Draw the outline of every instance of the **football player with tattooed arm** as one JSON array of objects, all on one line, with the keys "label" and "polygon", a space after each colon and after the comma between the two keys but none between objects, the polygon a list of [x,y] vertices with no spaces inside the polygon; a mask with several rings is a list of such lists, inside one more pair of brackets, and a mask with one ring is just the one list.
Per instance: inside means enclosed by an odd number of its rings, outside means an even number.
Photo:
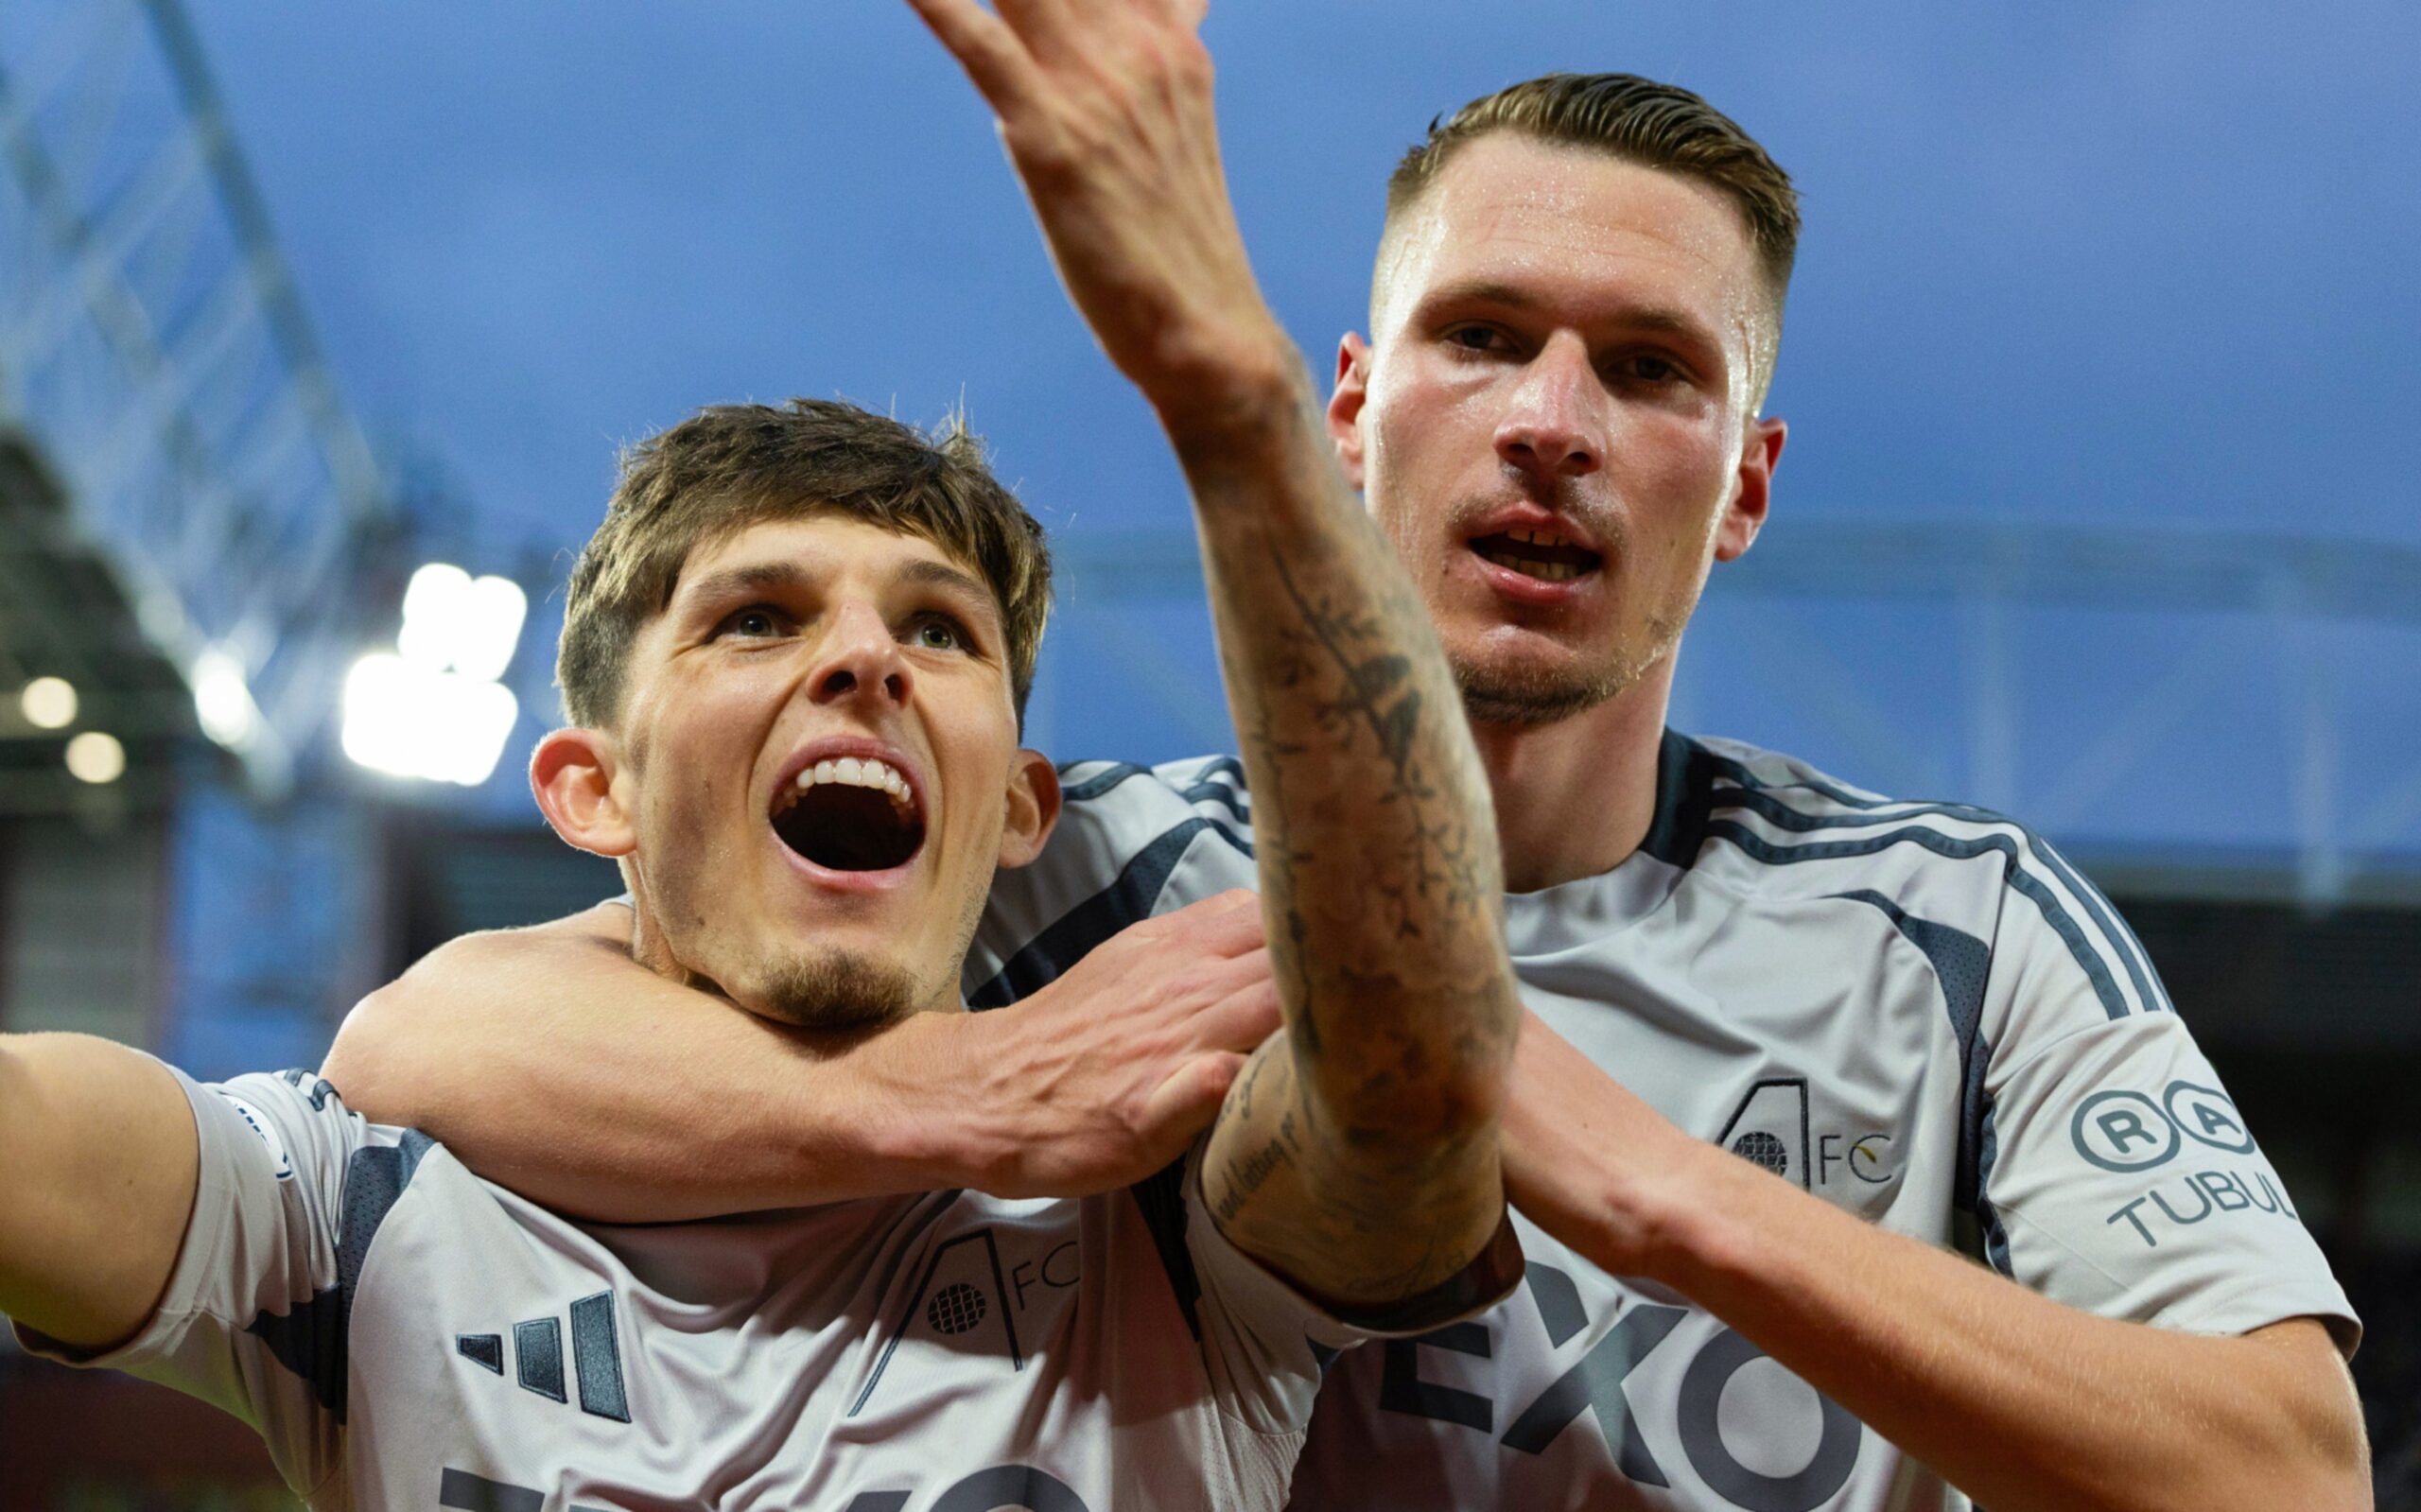
[{"label": "football player with tattooed arm", "polygon": [[[1185,1108],[1184,1161],[1126,1190],[1029,1201],[955,1190],[822,1202],[744,1224],[615,1225],[571,1202],[556,1212],[478,1177],[424,1131],[364,1121],[335,1084],[297,1071],[205,1087],[132,1050],[75,1036],[0,1037],[0,1304],[37,1354],[146,1374],[233,1410],[261,1430],[290,1486],[327,1508],[765,1504],[883,1512],[1280,1509],[1322,1373],[1349,1345],[1450,1324],[1510,1295],[1521,1267],[1501,1178],[1499,1121],[1522,1013],[1499,916],[1503,881],[1484,772],[1420,600],[1329,454],[1299,361],[1253,286],[1201,110],[1136,123],[1136,87],[1189,32],[1154,8],[1095,7],[1074,68],[1071,12],[1002,23],[963,0],[924,0],[922,12],[994,100],[1071,292],[1112,357],[1160,410],[1192,485],[1245,771],[1263,807],[1258,893],[1225,892],[1137,940],[1178,939],[1207,1043],[1253,1036],[1250,1057],[1188,1052],[1148,1098]],[[936,439],[842,404],[712,408],[636,448],[569,587],[559,668],[574,726],[543,740],[531,769],[541,808],[565,840],[619,861],[630,891],[621,959],[743,1025],[754,1047],[876,1040],[962,1011],[961,967],[995,868],[1032,862],[1062,807],[1054,769],[1016,740],[1050,590],[1039,530],[959,434]],[[1135,149],[1107,159],[1084,148],[1116,134]]]},{"label": "football player with tattooed arm", "polygon": [[[1507,1173],[1529,1268],[1521,1295],[1479,1319],[1345,1357],[1329,1371],[1296,1486],[1306,1512],[1420,1507],[1785,1509],[2354,1508],[2368,1504],[2364,1441],[2344,1363],[2360,1327],[2277,1179],[2116,911],[2040,836],[1981,808],[1885,799],[1783,755],[1665,728],[1681,636],[1709,572],[1750,548],[1766,517],[1785,429],[1764,412],[1800,220],[1789,179],[1740,127],[1682,89],[1615,74],[1547,76],[1494,93],[1437,122],[1390,181],[1367,338],[1340,343],[1326,432],[1437,627],[1496,799],[1508,942],[1528,1007],[1505,1121]],[[1140,1179],[1179,1148],[1228,1053],[1184,904],[1265,873],[1329,801],[1275,766],[1264,709],[1244,704],[1244,759],[1066,768],[1064,818],[1038,863],[1001,880],[968,962],[969,1017],[761,1053],[762,1032],[619,960],[620,908],[447,947],[356,1012],[328,1066],[347,1093],[438,1130],[504,1178],[574,1208],[656,1219],[924,1186],[1082,1191]],[[1206,501],[1253,487],[1303,402],[1268,370],[1280,346],[1258,307],[1230,321],[1152,307],[1166,289],[1241,290],[1231,237],[1119,236],[1209,197],[1219,177],[1198,7],[1176,0],[921,0],[989,99],[1070,283],[1123,367],[1172,398],[1208,373],[1168,425]],[[1308,578],[1317,559],[1284,551],[1247,584],[1251,555],[1221,557],[1213,578],[1312,634],[1273,664],[1279,682],[1352,664],[1329,717],[1362,718],[1394,669],[1355,661],[1351,619]],[[1391,905],[1412,878],[1458,875],[1448,835],[1395,865],[1275,901],[1272,960]],[[1115,239],[1119,272],[1070,259],[1071,247]]]}]

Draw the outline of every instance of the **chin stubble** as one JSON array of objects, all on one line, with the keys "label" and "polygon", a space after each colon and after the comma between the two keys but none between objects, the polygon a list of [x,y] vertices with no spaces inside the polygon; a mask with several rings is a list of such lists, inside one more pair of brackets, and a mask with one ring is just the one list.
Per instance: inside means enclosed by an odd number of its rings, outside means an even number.
[{"label": "chin stubble", "polygon": [[1531,728],[1556,723],[1585,712],[1636,686],[1655,665],[1672,652],[1679,642],[1681,621],[1651,620],[1646,647],[1628,656],[1619,652],[1598,665],[1555,669],[1486,666],[1470,658],[1449,654],[1450,669],[1463,698],[1468,719],[1474,724]]},{"label": "chin stubble", "polygon": [[869,1029],[901,1019],[920,1007],[914,982],[899,966],[849,951],[830,949],[788,962],[771,971],[759,986],[764,1015],[807,1030]]}]

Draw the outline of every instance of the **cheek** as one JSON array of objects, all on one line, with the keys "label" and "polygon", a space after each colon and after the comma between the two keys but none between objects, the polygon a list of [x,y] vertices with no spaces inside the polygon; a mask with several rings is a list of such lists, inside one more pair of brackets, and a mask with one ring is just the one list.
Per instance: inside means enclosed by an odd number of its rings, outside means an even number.
[{"label": "cheek", "polygon": [[1376,407],[1366,422],[1365,501],[1373,518],[1409,565],[1434,560],[1441,549],[1432,517],[1442,499],[1450,499],[1474,465],[1494,472],[1494,445],[1471,396],[1456,396],[1427,388],[1392,391],[1385,407]]},{"label": "cheek", "polygon": [[1636,414],[1618,436],[1609,461],[1630,498],[1654,504],[1667,527],[1679,529],[1688,520],[1711,514],[1728,495],[1733,479],[1733,451],[1726,444],[1721,413],[1685,414],[1651,410]]}]

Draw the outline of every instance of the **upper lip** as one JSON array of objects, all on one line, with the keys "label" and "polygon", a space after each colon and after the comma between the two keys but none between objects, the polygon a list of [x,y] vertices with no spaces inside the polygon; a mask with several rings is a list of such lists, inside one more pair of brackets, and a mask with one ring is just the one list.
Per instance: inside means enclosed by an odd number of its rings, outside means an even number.
[{"label": "upper lip", "polygon": [[766,805],[771,812],[794,787],[799,773],[825,760],[878,758],[898,773],[908,787],[911,809],[921,820],[926,810],[924,775],[914,762],[896,746],[878,739],[862,736],[833,736],[811,740],[794,750],[779,768]]},{"label": "upper lip", "polygon": [[1514,500],[1491,510],[1480,516],[1465,532],[1465,543],[1515,530],[1550,531],[1567,546],[1604,555],[1590,532],[1570,517],[1527,500]]}]

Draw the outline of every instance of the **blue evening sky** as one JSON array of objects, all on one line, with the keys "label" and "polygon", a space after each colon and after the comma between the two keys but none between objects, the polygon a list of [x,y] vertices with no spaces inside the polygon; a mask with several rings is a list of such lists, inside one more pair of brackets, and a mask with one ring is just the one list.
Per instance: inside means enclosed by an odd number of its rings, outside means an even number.
[{"label": "blue evening sky", "polygon": [[[2421,332],[2412,249],[2421,244],[2421,9],[2395,0],[2281,8],[2212,0],[2169,4],[1638,6],[1596,0],[1216,0],[1207,33],[1219,61],[1228,165],[1265,289],[1319,372],[1360,314],[1385,170],[1435,111],[1554,67],[1632,69],[1697,88],[1764,140],[1802,185],[1807,223],[1773,408],[1794,425],[1767,550],[1786,550],[1791,517],[1961,519],[2313,535],[2421,547],[2411,473]],[[600,515],[614,449],[708,401],[834,393],[931,422],[963,399],[1007,476],[1061,536],[1185,527],[1182,491],[1154,425],[1065,304],[978,99],[894,0],[491,6],[427,0],[415,5],[197,5],[195,17],[345,393],[376,442],[440,470],[476,513],[490,562],[577,545]],[[2317,833],[2349,853],[2421,850],[2421,628],[2099,611],[2017,611],[2001,629],[2023,696],[2000,722],[1970,706],[1977,619],[1936,607],[1723,600],[1691,639],[1681,713],[1693,725],[1798,750],[1867,785],[2002,801],[2088,846],[2283,845]],[[1202,610],[1183,601],[1134,611],[1071,605],[1038,700],[1036,731],[1060,756],[1171,756],[1223,739]],[[2295,776],[2311,687],[2330,718],[2320,791]],[[494,786],[498,815],[521,812],[509,774]]]}]

